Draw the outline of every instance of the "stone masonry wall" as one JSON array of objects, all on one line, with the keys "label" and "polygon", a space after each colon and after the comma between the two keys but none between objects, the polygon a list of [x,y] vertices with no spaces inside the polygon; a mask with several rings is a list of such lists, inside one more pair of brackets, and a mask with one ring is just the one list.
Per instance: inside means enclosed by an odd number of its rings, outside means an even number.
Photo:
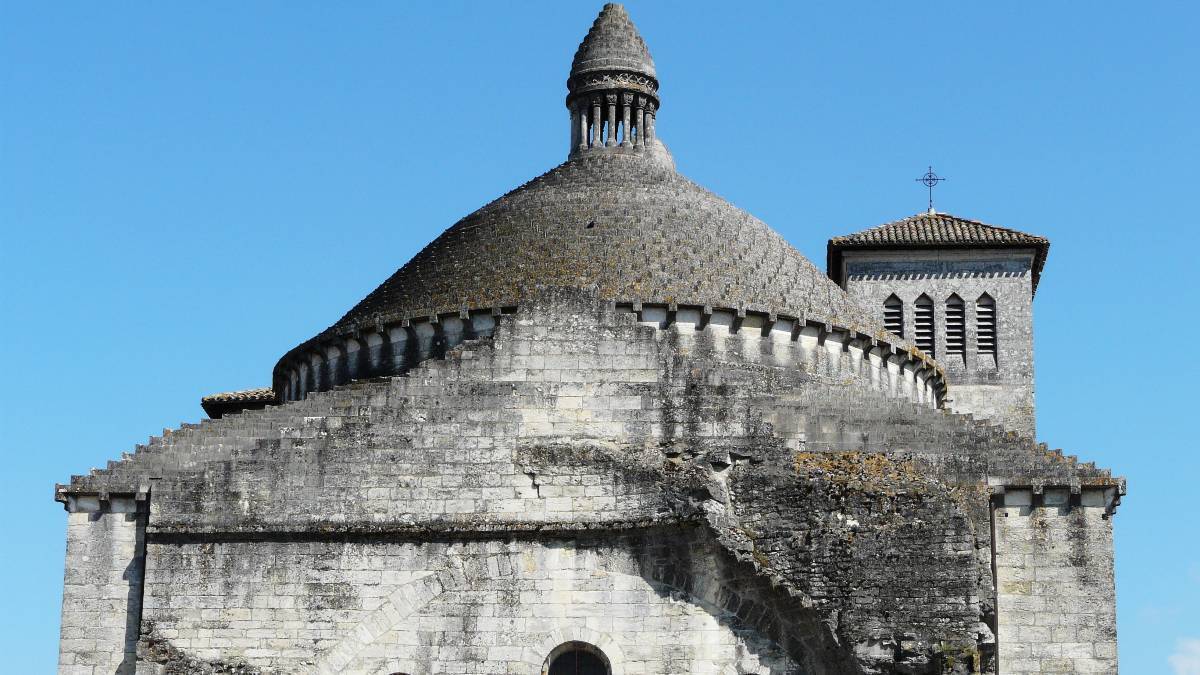
[{"label": "stone masonry wall", "polygon": [[[504,538],[491,540],[151,543],[145,613],[150,635],[141,651],[150,666],[138,672],[161,673],[190,661],[191,667],[243,667],[240,672],[406,674],[450,673],[537,673],[552,648],[571,640],[585,641],[602,649],[617,673],[798,673],[797,666],[778,647],[719,605],[717,593],[704,591],[703,578],[713,590],[721,572],[700,532],[683,529],[643,533]],[[687,565],[696,595],[655,578],[657,570]]]},{"label": "stone masonry wall", "polygon": [[[985,580],[977,554],[979,543],[968,512],[918,461],[883,454],[802,452],[796,454],[792,471],[798,481],[770,480],[771,467],[738,466],[730,481],[732,507],[739,515],[737,532],[746,534],[747,542],[771,570],[793,581],[813,603],[838,617],[840,639],[853,644],[862,673],[988,672],[993,663],[992,631],[983,621],[979,588]],[[938,653],[933,656],[930,642],[940,642]]]},{"label": "stone masonry wall", "polygon": [[[555,292],[500,319],[493,339],[469,341],[399,377],[355,384],[309,395],[305,400],[213,420],[166,434],[125,459],[59,489],[66,503],[96,494],[150,491],[147,610],[139,659],[149,664],[206,663],[208,658],[241,659],[269,668],[270,649],[296,661],[332,659],[359,624],[316,619],[318,636],[305,632],[312,614],[286,616],[283,631],[253,626],[274,617],[238,584],[257,574],[258,556],[276,561],[270,583],[291,584],[316,562],[297,551],[368,558],[400,542],[524,542],[542,547],[577,534],[613,539],[623,531],[654,530],[660,540],[681,545],[655,559],[672,561],[672,573],[643,573],[734,615],[810,673],[962,673],[990,669],[988,616],[994,614],[988,484],[1111,482],[1107,474],[991,426],[917,403],[844,366],[856,347],[833,340],[772,340],[759,329],[737,331],[623,311],[580,291]],[[340,566],[301,594],[360,598],[375,592],[377,567]],[[722,585],[697,592],[686,560],[720,560]],[[277,640],[256,645],[202,642],[225,621],[238,621],[246,636]],[[717,544],[698,555],[684,529],[703,525]],[[615,561],[638,547],[626,542],[603,557]],[[693,634],[682,632],[672,642],[687,644]],[[473,612],[500,611],[486,602]]]},{"label": "stone masonry wall", "polygon": [[[894,292],[904,303],[904,337],[911,340],[915,334],[914,301],[924,292],[934,303],[936,334],[935,356],[950,382],[951,409],[996,421],[1031,438],[1035,437],[1032,293],[1032,251],[973,251],[846,251],[844,261],[847,293],[882,319],[884,301]],[[977,353],[976,300],[985,292],[995,300],[997,316],[997,361]],[[966,348],[963,357],[946,355],[945,302],[955,292],[965,301]]]},{"label": "stone masonry wall", "polygon": [[1067,489],[1047,489],[1041,495],[1029,490],[1007,490],[994,510],[997,590],[999,617],[998,647],[1000,672],[1006,675],[1041,673],[1117,673],[1115,594],[1111,521],[1108,516],[1113,497],[1111,490],[1085,488],[1076,496]]},{"label": "stone masonry wall", "polygon": [[93,497],[83,497],[69,503],[59,663],[59,675],[130,675],[134,673],[143,577],[144,515],[139,513],[138,502],[130,498],[116,498],[104,503]]}]

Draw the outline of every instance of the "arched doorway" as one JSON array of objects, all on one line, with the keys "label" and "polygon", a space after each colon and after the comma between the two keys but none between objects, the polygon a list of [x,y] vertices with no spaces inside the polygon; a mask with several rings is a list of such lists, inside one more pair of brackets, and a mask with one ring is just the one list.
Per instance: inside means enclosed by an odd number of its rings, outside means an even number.
[{"label": "arched doorway", "polygon": [[543,671],[544,675],[610,675],[611,671],[609,661],[602,651],[593,645],[584,642],[572,641],[560,645],[553,650],[548,657]]}]

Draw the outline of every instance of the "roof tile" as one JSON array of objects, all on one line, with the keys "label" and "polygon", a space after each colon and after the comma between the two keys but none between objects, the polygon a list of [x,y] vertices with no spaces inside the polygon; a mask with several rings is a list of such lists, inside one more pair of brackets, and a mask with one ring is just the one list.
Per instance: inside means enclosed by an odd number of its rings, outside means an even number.
[{"label": "roof tile", "polygon": [[1035,293],[1051,242],[1047,238],[948,214],[929,211],[848,235],[831,238],[828,243],[827,272],[840,285],[842,251],[852,249],[923,248],[1016,248],[1027,247],[1036,250],[1032,268],[1032,284]]},{"label": "roof tile", "polygon": [[275,394],[272,388],[266,387],[253,389],[219,393],[202,397],[202,403],[254,402],[273,402],[275,399]]},{"label": "roof tile", "polygon": [[1004,245],[1028,245],[1032,247],[1048,246],[1050,242],[1046,238],[947,214],[933,212],[919,214],[852,234],[830,239],[830,245],[845,248],[873,248],[878,246],[897,245],[909,246],[918,245]]}]

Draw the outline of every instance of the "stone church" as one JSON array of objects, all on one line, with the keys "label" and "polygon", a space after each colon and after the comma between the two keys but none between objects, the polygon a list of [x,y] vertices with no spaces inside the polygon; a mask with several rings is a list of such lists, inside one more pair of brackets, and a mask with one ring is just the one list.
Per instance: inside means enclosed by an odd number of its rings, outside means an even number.
[{"label": "stone church", "polygon": [[212,673],[563,674],[1116,673],[1112,521],[1125,481],[1035,441],[1032,306],[1049,247],[1045,238],[932,211],[829,240],[827,270],[818,269],[767,225],[682,176],[659,137],[659,78],[647,47],[622,6],[606,5],[577,50],[567,82],[567,161],[459,220],[323,332],[282,354],[266,388],[204,397],[208,419],[171,430],[100,468],[55,488],[68,520],[59,673],[75,675]]}]

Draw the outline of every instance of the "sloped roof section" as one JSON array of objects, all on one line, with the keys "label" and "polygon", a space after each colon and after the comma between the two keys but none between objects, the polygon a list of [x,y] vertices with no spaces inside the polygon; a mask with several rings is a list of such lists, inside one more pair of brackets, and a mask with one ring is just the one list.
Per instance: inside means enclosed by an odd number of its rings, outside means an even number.
[{"label": "sloped roof section", "polygon": [[831,238],[830,245],[851,248],[873,248],[880,245],[1007,245],[1048,246],[1049,242],[1046,238],[944,213],[926,212],[849,235]]},{"label": "sloped roof section", "polygon": [[831,238],[828,243],[828,274],[841,285],[842,250],[868,250],[942,248],[1030,248],[1035,250],[1035,258],[1032,270],[1032,282],[1035,293],[1047,255],[1050,243],[1047,238],[958,216],[930,211],[918,214],[848,235]]},{"label": "sloped roof section", "polygon": [[[449,228],[324,332],[289,351],[275,368],[277,374],[284,362],[361,332],[396,325],[405,326],[413,319],[517,307],[551,287],[594,289],[600,299],[613,302],[721,307],[785,317],[813,319],[873,336],[884,332],[877,317],[863,308],[769,226],[679,174],[655,134],[653,150],[609,145],[604,151],[572,155],[568,161],[472,213]],[[606,96],[638,92],[653,98],[658,86],[648,49],[623,7],[607,4],[580,46],[572,66],[571,81],[596,78]],[[656,101],[649,101],[644,114],[654,115]]]},{"label": "sloped roof section", "polygon": [[596,155],[573,159],[481,208],[452,226],[314,341],[355,333],[356,328],[469,309],[515,306],[527,300],[537,287],[567,286],[597,289],[601,298],[621,302],[671,303],[732,307],[789,316],[821,317],[838,325],[875,333],[879,320],[861,308],[770,227],[667,167],[636,155]]},{"label": "sloped roof section", "polygon": [[624,70],[656,77],[655,66],[647,46],[623,6],[611,3],[605,5],[575,54],[571,70],[572,77],[599,70]]},{"label": "sloped roof section", "polygon": [[259,409],[278,402],[274,389],[267,387],[238,391],[226,392],[205,396],[201,400],[202,409],[214,419],[222,417],[223,415],[248,409]]}]

